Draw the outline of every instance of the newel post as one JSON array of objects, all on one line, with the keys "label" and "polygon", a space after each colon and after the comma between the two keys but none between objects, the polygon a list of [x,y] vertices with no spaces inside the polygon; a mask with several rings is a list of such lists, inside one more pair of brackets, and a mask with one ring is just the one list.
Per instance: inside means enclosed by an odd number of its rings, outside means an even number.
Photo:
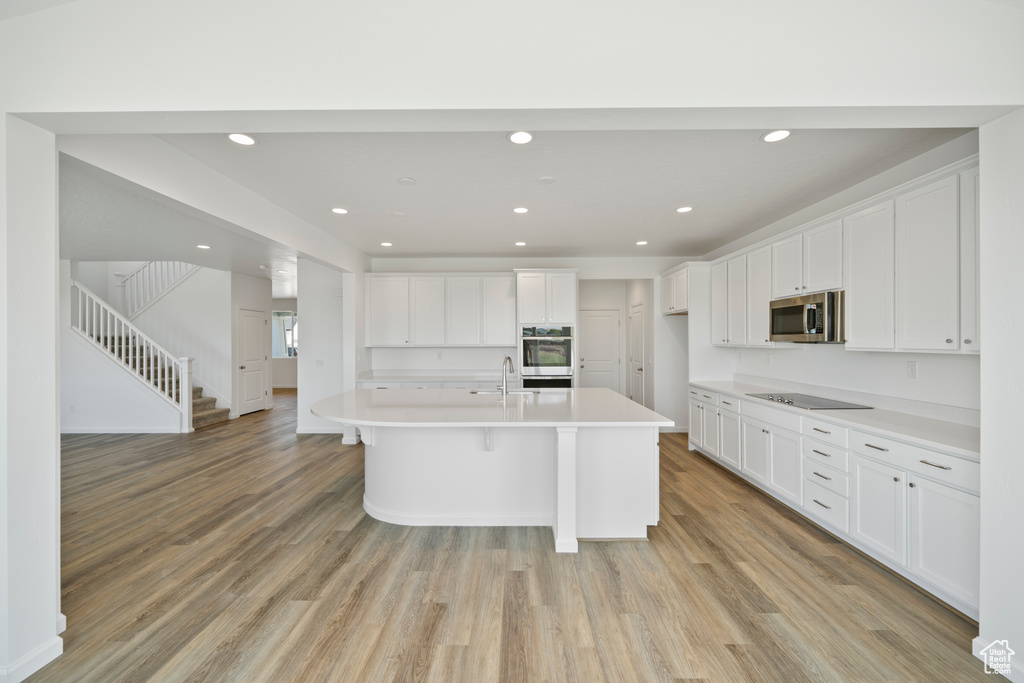
[{"label": "newel post", "polygon": [[179,398],[181,406],[181,418],[180,433],[188,433],[194,431],[192,424],[192,361],[195,359],[191,357],[181,357],[179,361],[181,365],[181,373],[179,385]]}]

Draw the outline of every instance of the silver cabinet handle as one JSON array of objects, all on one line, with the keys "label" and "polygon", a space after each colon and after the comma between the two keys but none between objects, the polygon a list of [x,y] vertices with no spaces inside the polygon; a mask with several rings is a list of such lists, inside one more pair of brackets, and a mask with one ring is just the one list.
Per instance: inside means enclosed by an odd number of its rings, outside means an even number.
[{"label": "silver cabinet handle", "polygon": [[800,287],[795,287],[795,289],[794,287],[795,291],[799,291],[800,289]]},{"label": "silver cabinet handle", "polygon": [[694,391],[691,390],[689,393],[696,396],[698,392]]},{"label": "silver cabinet handle", "polygon": [[831,481],[833,479],[816,471],[812,473],[820,477],[820,478]]},{"label": "silver cabinet handle", "polygon": [[916,487],[916,484],[912,482],[910,484],[909,482],[909,487],[914,488],[912,487]]},{"label": "silver cabinet handle", "polygon": [[713,398],[708,395],[704,394],[703,397],[709,399],[710,399]]},{"label": "silver cabinet handle", "polygon": [[723,404],[726,405],[733,405],[730,402],[726,401],[722,401]]},{"label": "silver cabinet handle", "polygon": [[887,452],[890,450],[887,448],[881,447],[868,443],[863,444],[867,447],[877,450],[885,452]]},{"label": "silver cabinet handle", "polygon": [[947,344],[949,344],[953,343],[953,340],[950,338],[948,338],[945,340]]},{"label": "silver cabinet handle", "polygon": [[832,455],[821,451],[820,450],[812,449],[812,452],[816,453],[825,457],[832,457]]},{"label": "silver cabinet handle", "polygon": [[894,477],[893,480],[895,482],[899,482],[900,480],[900,478],[898,477]]},{"label": "silver cabinet handle", "polygon": [[240,367],[239,365],[239,369],[243,369],[242,370],[246,369],[246,366],[245,365],[241,365]]},{"label": "silver cabinet handle", "polygon": [[832,509],[831,507],[827,505],[816,499],[813,499],[813,503],[814,502],[823,507],[830,510]]},{"label": "silver cabinet handle", "polygon": [[953,468],[951,467],[938,464],[925,460],[920,460],[921,463],[934,467],[945,470],[950,470]]},{"label": "silver cabinet handle", "polygon": [[831,432],[829,431],[823,430],[816,427],[811,428],[815,431],[825,434],[831,434]]},{"label": "silver cabinet handle", "polygon": [[967,344],[971,344],[972,342],[972,340],[970,339],[964,339],[964,343]]}]

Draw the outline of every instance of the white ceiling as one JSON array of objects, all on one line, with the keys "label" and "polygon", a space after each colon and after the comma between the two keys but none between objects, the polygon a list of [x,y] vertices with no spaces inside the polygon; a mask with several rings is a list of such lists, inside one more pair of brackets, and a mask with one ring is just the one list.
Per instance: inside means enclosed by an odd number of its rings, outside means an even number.
[{"label": "white ceiling", "polygon": [[[770,145],[759,141],[763,130],[534,131],[534,140],[526,145],[511,145],[506,132],[254,133],[259,143],[248,148],[229,142],[223,134],[176,134],[160,136],[170,144],[308,222],[372,257],[436,257],[700,256],[967,132],[963,129],[848,129],[844,130],[796,130],[788,140]],[[259,263],[294,274],[295,252],[147,191],[76,160],[61,157],[61,256],[75,260],[148,260],[174,258],[260,276]],[[216,233],[226,246],[198,256],[194,244]],[[285,283],[275,281],[275,296],[294,296]],[[341,217],[330,210],[337,205],[350,211]],[[694,211],[680,215],[675,208],[692,205]],[[530,210],[521,216],[511,211],[520,205]]]}]

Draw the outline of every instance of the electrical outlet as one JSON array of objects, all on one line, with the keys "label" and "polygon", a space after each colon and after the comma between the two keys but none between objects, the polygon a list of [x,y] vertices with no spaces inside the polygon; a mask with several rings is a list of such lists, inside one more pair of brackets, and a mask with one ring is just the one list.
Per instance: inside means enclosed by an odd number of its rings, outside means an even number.
[{"label": "electrical outlet", "polygon": [[907,361],[907,378],[913,380],[918,379],[918,361]]}]

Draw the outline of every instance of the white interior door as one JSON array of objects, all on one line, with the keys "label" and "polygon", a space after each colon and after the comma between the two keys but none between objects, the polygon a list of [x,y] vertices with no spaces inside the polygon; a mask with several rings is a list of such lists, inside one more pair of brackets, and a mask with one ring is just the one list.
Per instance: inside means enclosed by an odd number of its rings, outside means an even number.
[{"label": "white interior door", "polygon": [[237,320],[238,338],[238,376],[237,392],[239,407],[238,414],[240,415],[266,408],[267,395],[268,363],[266,350],[268,333],[268,314],[264,311],[239,309]]},{"label": "white interior door", "polygon": [[616,392],[620,392],[620,378],[621,360],[619,339],[620,335],[620,312],[616,310],[595,310],[591,311],[580,311],[580,331],[579,386],[584,387],[609,388]]},{"label": "white interior door", "polygon": [[642,303],[638,303],[631,306],[629,320],[629,366],[630,388],[629,398],[641,404],[645,404],[644,397],[645,386],[643,373],[644,343],[644,308]]}]

